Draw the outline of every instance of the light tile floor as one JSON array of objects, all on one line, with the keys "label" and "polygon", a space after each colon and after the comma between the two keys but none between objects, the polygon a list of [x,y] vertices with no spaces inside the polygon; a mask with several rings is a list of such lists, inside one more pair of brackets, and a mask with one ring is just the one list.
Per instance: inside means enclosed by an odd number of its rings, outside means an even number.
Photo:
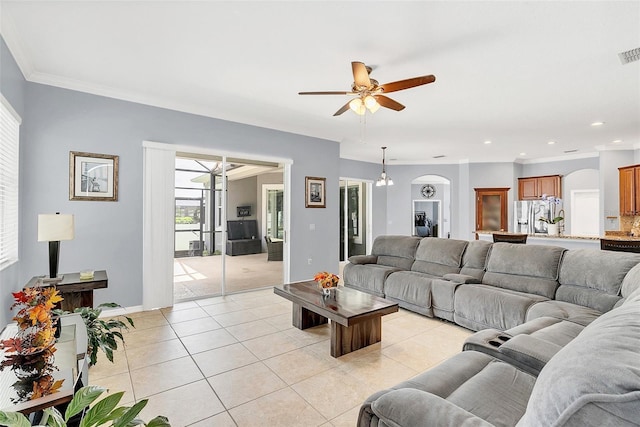
[{"label": "light tile floor", "polygon": [[130,404],[146,397],[150,400],[140,416],[147,421],[159,414],[167,416],[173,426],[355,426],[360,405],[370,394],[409,378],[437,364],[461,350],[462,342],[472,333],[458,326],[403,310],[383,317],[383,333],[382,342],[338,358],[330,357],[329,327],[325,325],[301,331],[291,326],[291,303],[275,295],[272,290],[257,291],[180,303],[171,308],[131,314],[137,327],[125,335],[126,345],[116,352],[114,364],[102,357],[89,373],[90,383],[106,387],[112,392],[125,391],[121,404]]}]

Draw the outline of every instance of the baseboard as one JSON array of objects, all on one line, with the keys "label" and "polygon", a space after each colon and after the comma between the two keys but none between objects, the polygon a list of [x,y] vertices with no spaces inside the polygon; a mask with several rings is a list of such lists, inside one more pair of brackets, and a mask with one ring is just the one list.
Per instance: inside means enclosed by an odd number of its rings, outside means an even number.
[{"label": "baseboard", "polygon": [[114,316],[126,315],[138,312],[144,311],[142,305],[136,306],[103,310],[99,317],[101,318],[116,317]]}]

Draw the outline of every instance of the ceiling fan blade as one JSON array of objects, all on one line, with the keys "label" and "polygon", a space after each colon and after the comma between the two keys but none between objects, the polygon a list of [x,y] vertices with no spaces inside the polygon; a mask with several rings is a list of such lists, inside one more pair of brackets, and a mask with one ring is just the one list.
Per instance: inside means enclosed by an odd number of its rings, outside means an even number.
[{"label": "ceiling fan blade", "polygon": [[355,86],[369,88],[371,85],[371,81],[369,77],[369,74],[366,67],[364,63],[360,62],[352,62],[352,68],[354,79]]},{"label": "ceiling fan blade", "polygon": [[336,112],[333,116],[337,116],[342,114],[348,110],[349,110],[349,102],[348,102],[337,111]]},{"label": "ceiling fan blade", "polygon": [[434,82],[436,79],[434,75],[425,75],[427,76],[422,76],[399,81],[384,84],[379,86],[383,91],[384,93],[388,93],[406,89]]},{"label": "ceiling fan blade", "polygon": [[352,92],[340,91],[318,91],[314,92],[300,92],[297,94],[302,95],[348,95],[353,94]]},{"label": "ceiling fan blade", "polygon": [[381,106],[398,111],[402,111],[405,107],[405,106],[390,98],[383,95],[374,95],[374,97]]}]

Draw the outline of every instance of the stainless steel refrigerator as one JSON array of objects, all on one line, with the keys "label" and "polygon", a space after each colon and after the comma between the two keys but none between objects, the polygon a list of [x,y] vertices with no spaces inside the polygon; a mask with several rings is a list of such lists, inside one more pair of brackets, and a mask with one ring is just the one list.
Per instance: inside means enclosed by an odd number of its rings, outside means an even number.
[{"label": "stainless steel refrigerator", "polygon": [[[550,218],[550,202],[541,200],[536,200],[532,201],[514,201],[514,233],[521,233],[532,234],[537,233],[547,233],[547,223],[539,220],[541,217]],[[562,207],[556,205],[553,209],[557,212]]]}]

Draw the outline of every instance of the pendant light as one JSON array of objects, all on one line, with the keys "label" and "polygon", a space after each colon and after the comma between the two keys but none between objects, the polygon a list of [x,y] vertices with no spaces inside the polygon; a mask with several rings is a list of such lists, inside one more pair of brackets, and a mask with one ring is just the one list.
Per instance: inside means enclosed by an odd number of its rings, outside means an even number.
[{"label": "pendant light", "polygon": [[385,159],[385,151],[387,147],[381,147],[383,151],[382,170],[382,172],[380,176],[376,182],[376,186],[392,186],[393,184],[393,180],[386,174]]}]

